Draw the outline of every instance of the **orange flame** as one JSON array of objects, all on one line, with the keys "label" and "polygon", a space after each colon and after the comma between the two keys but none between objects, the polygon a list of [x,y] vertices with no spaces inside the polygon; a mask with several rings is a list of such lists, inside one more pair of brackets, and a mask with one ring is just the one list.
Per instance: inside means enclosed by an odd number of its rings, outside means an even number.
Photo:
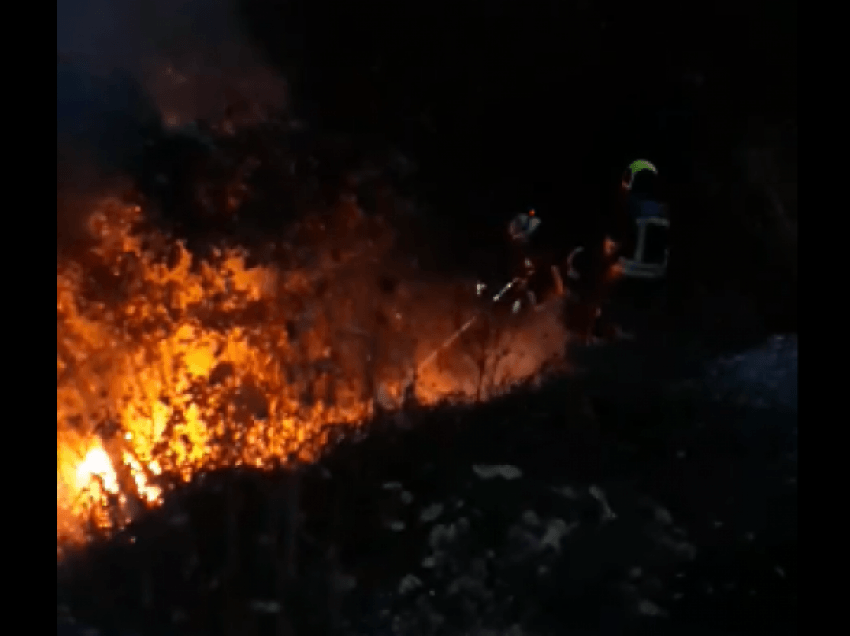
[{"label": "orange flame", "polygon": [[[562,355],[566,335],[557,310],[538,313],[488,332],[486,347],[479,333],[456,343],[412,383],[412,372],[462,321],[479,311],[472,282],[428,280],[393,251],[392,231],[361,216],[305,222],[299,249],[290,250],[295,264],[284,269],[273,265],[249,266],[245,250],[223,249],[201,262],[182,245],[157,232],[141,237],[130,232],[143,210],[108,198],[94,204],[88,226],[94,244],[84,261],[57,263],[57,501],[63,517],[87,515],[99,498],[85,495],[99,482],[109,494],[119,493],[119,472],[128,470],[140,500],[155,506],[163,494],[149,479],[161,474],[188,480],[201,470],[241,464],[262,467],[296,452],[307,460],[315,459],[326,445],[334,427],[359,425],[370,418],[376,401],[385,409],[395,409],[411,385],[420,403],[488,398],[539,374],[541,367]],[[399,290],[388,296],[377,283],[383,271],[406,278]],[[117,442],[102,447],[97,431],[107,424],[118,432]]]},{"label": "orange flame", "polygon": [[91,487],[95,480],[99,480],[107,492],[115,494],[119,491],[116,474],[109,458],[105,451],[98,446],[90,450],[76,468],[76,488],[82,491]]}]

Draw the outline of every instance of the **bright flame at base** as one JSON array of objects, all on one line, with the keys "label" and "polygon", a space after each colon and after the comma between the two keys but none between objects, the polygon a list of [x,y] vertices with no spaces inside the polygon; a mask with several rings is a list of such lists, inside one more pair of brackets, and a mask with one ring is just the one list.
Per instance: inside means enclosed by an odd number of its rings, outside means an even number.
[{"label": "bright flame at base", "polygon": [[76,469],[76,488],[81,491],[91,488],[94,482],[99,481],[107,492],[117,494],[119,490],[116,473],[108,456],[102,448],[97,447],[90,450]]},{"label": "bright flame at base", "polygon": [[[110,498],[152,506],[161,500],[161,489],[150,481],[155,477],[186,481],[203,470],[239,465],[267,467],[296,453],[302,461],[316,460],[335,432],[359,426],[373,415],[376,403],[384,410],[397,409],[411,389],[419,404],[488,399],[536,376],[563,353],[567,333],[556,310],[540,312],[509,323],[484,318],[425,367],[419,367],[450,334],[480,310],[472,282],[430,279],[394,249],[394,232],[380,221],[365,219],[345,203],[334,217],[304,220],[291,248],[282,248],[288,267],[248,265],[245,250],[223,249],[201,262],[180,243],[156,232],[139,237],[129,229],[143,217],[141,209],[108,199],[95,204],[88,224],[93,243],[81,262],[57,262],[57,529],[94,517],[93,511]],[[380,281],[389,274],[402,282],[389,293]],[[99,515],[96,524],[110,527],[110,515]]]}]

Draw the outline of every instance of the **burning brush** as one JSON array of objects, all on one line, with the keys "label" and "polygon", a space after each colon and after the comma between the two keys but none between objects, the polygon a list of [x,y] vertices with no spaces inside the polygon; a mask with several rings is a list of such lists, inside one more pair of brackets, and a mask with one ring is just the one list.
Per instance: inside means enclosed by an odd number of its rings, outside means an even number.
[{"label": "burning brush", "polygon": [[[480,298],[489,298],[488,304],[467,320],[432,351],[417,367],[418,374],[436,359],[439,354],[448,348],[481,319],[483,314],[490,312],[501,303],[510,301],[511,314],[516,315],[522,310],[524,305],[532,307],[537,311],[544,309],[544,303],[538,303],[538,298],[531,286],[531,281],[538,273],[534,260],[526,252],[533,233],[539,228],[541,222],[533,209],[526,213],[522,213],[513,218],[508,227],[508,235],[516,250],[520,252],[521,256],[517,273],[491,297],[487,293],[487,284],[478,280],[475,286],[476,296]],[[552,263],[550,270],[556,298],[565,295],[565,289],[559,268]]]},{"label": "burning brush", "polygon": [[[145,507],[159,503],[163,489],[157,482],[161,471],[156,461],[144,464],[137,459],[131,447],[124,440],[130,437],[129,433],[106,435],[102,433],[93,437],[94,441],[88,445],[74,465],[73,474],[60,489],[65,491],[67,497],[72,491],[70,509],[73,514],[89,514],[89,529],[96,534],[104,530],[120,528],[139,514]],[[60,451],[60,464],[63,455]]]},{"label": "burning brush", "polygon": [[[109,198],[93,204],[89,227],[92,246],[83,260],[57,262],[57,497],[58,531],[95,516],[98,527],[120,527],[144,508],[159,503],[169,483],[187,482],[200,473],[228,467],[270,468],[295,453],[302,462],[314,461],[340,432],[359,428],[373,416],[377,406],[390,411],[402,408],[405,394],[424,406],[450,400],[487,400],[537,376],[564,352],[566,333],[558,311],[535,312],[518,321],[500,321],[484,345],[461,338],[486,315],[514,300],[512,293],[527,290],[527,277],[510,281],[482,307],[475,293],[456,295],[458,281],[433,280],[411,265],[409,255],[396,252],[392,230],[363,216],[340,215],[306,221],[290,230],[289,244],[279,246],[273,262],[250,266],[245,248],[219,248],[201,259],[166,234],[139,229],[144,210]],[[403,282],[389,290],[379,282],[388,271]]]}]

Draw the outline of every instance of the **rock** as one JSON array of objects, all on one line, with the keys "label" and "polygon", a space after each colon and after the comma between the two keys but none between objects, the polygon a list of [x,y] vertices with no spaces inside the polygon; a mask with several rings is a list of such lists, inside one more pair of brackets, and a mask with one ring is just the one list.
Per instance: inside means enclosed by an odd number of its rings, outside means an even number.
[{"label": "rock", "polygon": [[647,616],[665,617],[667,616],[667,612],[653,602],[647,599],[643,599],[639,601],[636,609],[639,614]]},{"label": "rock", "polygon": [[534,511],[529,510],[522,513],[522,520],[526,525],[535,526],[540,525],[540,519]]},{"label": "rock", "polygon": [[578,523],[568,524],[561,519],[553,519],[548,524],[544,536],[542,537],[540,545],[541,549],[550,548],[560,553],[562,539],[568,535],[572,530],[578,526]]},{"label": "rock", "polygon": [[482,479],[492,479],[496,477],[501,477],[508,480],[516,479],[522,476],[521,470],[515,466],[509,465],[474,465],[473,470],[478,477]]},{"label": "rock", "polygon": [[399,595],[404,595],[421,587],[423,582],[417,577],[411,574],[408,574],[400,581],[398,591]]},{"label": "rock", "polygon": [[267,614],[276,614],[280,612],[280,604],[274,601],[260,600],[252,600],[249,605],[252,610],[258,613]]},{"label": "rock", "polygon": [[436,503],[429,506],[422,511],[420,515],[420,520],[426,523],[433,521],[439,517],[443,510],[443,505]]}]

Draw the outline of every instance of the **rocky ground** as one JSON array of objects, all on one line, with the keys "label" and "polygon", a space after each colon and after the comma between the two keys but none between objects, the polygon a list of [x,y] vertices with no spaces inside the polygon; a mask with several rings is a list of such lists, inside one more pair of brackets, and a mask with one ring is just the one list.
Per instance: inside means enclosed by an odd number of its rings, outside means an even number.
[{"label": "rocky ground", "polygon": [[[304,468],[295,491],[289,475],[219,474],[200,479],[118,537],[101,542],[58,569],[59,622],[82,621],[108,634],[273,634],[773,634],[796,633],[796,519],[797,501],[796,406],[783,382],[796,381],[796,341],[776,339],[759,350],[710,362],[702,375],[674,384],[647,379],[639,390],[591,376],[557,380],[480,407],[417,410],[376,422],[368,433],[343,441],[318,465]],[[293,509],[291,497],[298,498],[297,548],[285,549],[293,521],[273,512]]]}]

